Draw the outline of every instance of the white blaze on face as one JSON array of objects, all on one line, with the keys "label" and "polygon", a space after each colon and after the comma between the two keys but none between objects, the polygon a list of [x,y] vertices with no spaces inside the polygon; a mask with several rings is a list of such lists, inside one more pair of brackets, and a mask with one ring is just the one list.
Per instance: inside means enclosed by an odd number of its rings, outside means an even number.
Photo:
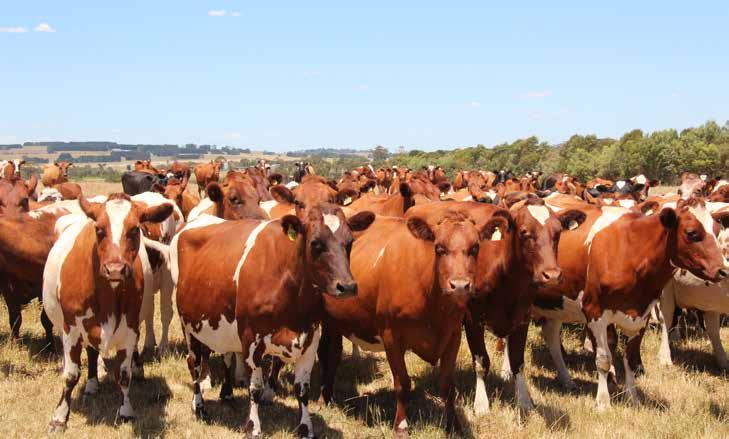
[{"label": "white blaze on face", "polygon": [[631,208],[635,206],[635,201],[633,200],[628,200],[622,199],[624,200],[618,200],[619,205],[625,208]]},{"label": "white blaze on face", "polygon": [[625,188],[626,182],[622,180],[616,182],[616,187],[619,189],[623,189],[624,186]]},{"label": "white blaze on face", "polygon": [[635,178],[635,182],[638,184],[643,184],[644,186],[647,182],[647,177],[646,179],[645,175],[641,174]]},{"label": "white blaze on face", "polygon": [[324,224],[333,232],[331,233],[336,233],[340,226],[340,220],[338,216],[336,215],[331,214],[327,214],[323,215]]},{"label": "white blaze on face", "polygon": [[550,216],[550,212],[545,206],[541,206],[529,205],[527,209],[531,216],[538,221],[541,225],[545,225]]},{"label": "white blaze on face", "polygon": [[130,212],[132,205],[129,201],[121,199],[123,200],[114,200],[108,201],[105,205],[106,212],[109,218],[112,236],[112,240],[117,246],[120,245],[121,240],[124,227],[124,222]]},{"label": "white blaze on face", "polygon": [[714,220],[708,210],[701,206],[697,207],[690,207],[689,212],[693,214],[702,225],[707,235],[711,236],[718,245],[718,241],[714,232]]}]

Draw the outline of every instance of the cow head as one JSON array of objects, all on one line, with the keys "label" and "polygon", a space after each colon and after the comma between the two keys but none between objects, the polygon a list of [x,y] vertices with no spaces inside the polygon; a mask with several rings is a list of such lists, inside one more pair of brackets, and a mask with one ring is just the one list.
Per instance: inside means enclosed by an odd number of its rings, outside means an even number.
[{"label": "cow head", "polygon": [[259,206],[260,197],[256,188],[248,175],[242,174],[235,178],[227,179],[222,185],[216,182],[209,183],[206,188],[206,192],[209,198],[216,206],[216,211],[215,216],[225,219],[230,220],[249,218],[252,219],[263,219],[268,218]]},{"label": "cow head", "polygon": [[407,181],[409,184],[413,193],[422,195],[433,201],[438,201],[441,197],[442,189],[446,189],[445,185],[451,186],[446,181],[440,184],[445,186],[442,188],[434,184],[426,177],[422,174],[414,174]]},{"label": "cow head", "polygon": [[61,178],[65,181],[67,181],[68,177],[68,170],[73,164],[69,162],[62,161],[60,162],[54,162],[54,164],[59,170],[59,174]]},{"label": "cow head", "polygon": [[681,174],[681,184],[678,189],[678,194],[684,199],[688,199],[692,197],[699,197],[704,195],[707,187],[707,179],[705,175],[699,175],[692,173],[685,172]]},{"label": "cow head", "polygon": [[561,232],[565,230],[573,230],[579,227],[586,219],[586,214],[578,210],[567,210],[555,213],[538,197],[532,196],[513,205],[510,209],[516,231],[513,249],[517,261],[532,277],[532,283],[537,285],[551,283],[559,283],[562,277],[562,272],[557,262],[557,250]]},{"label": "cow head", "polygon": [[301,184],[295,187],[293,191],[282,185],[278,185],[271,188],[270,192],[273,198],[278,202],[284,204],[288,204],[297,209],[307,208],[324,203],[347,205],[358,196],[358,192],[351,188],[337,189],[337,183],[327,180],[321,176],[311,175],[307,175],[302,179]]},{"label": "cow head", "polygon": [[408,219],[407,226],[411,234],[418,239],[434,243],[436,277],[441,290],[445,295],[464,296],[472,296],[475,291],[475,279],[477,263],[481,241],[489,239],[500,229],[505,231],[508,226],[508,220],[503,217],[493,217],[484,225],[478,228],[471,219],[460,213],[450,212],[441,218],[439,222],[432,226],[423,219],[416,216]]},{"label": "cow head", "polygon": [[350,254],[354,238],[352,233],[366,230],[376,218],[372,212],[361,212],[347,219],[338,205],[327,203],[321,203],[305,209],[298,209],[296,215],[286,215],[281,220],[284,232],[292,239],[296,239],[300,234],[303,241],[305,258],[307,269],[312,283],[318,291],[332,296],[341,298],[356,295],[357,291],[357,285],[350,271]]},{"label": "cow head", "polygon": [[485,177],[479,172],[470,172],[467,177],[467,185],[469,193],[472,197],[473,201],[491,204],[498,204],[500,199],[498,193],[494,190],[488,187]]},{"label": "cow head", "polygon": [[14,215],[29,211],[29,205],[30,199],[36,188],[38,180],[36,175],[32,175],[28,182],[14,176],[8,179],[0,179],[0,214],[5,215]]},{"label": "cow head", "polygon": [[183,198],[183,194],[187,187],[189,180],[189,174],[184,174],[181,181],[176,178],[173,178],[167,181],[167,185],[163,187],[163,194],[166,198],[171,200],[176,203],[178,207],[182,208]]},{"label": "cow head", "polygon": [[725,278],[729,273],[716,236],[718,231],[719,225],[705,207],[703,200],[696,198],[691,198],[687,200],[682,199],[677,202],[675,210],[665,206],[660,213],[661,224],[675,236],[669,245],[673,245],[671,260],[672,264],[681,268],[687,269],[696,276],[705,280],[716,282]]},{"label": "cow head", "polygon": [[96,238],[95,254],[98,259],[100,277],[108,282],[113,289],[130,280],[133,274],[133,265],[141,246],[141,234],[140,225],[145,222],[158,223],[167,219],[173,210],[172,204],[166,204],[150,207],[140,203],[133,202],[127,194],[111,194],[104,203],[91,203],[82,195],[79,199],[79,204],[82,210],[94,223]]}]

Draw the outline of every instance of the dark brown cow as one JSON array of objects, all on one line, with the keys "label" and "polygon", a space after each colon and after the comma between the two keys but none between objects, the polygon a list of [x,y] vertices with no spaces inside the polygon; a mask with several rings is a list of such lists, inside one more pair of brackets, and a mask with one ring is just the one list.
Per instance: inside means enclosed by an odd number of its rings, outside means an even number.
[{"label": "dark brown cow", "polygon": [[0,215],[10,216],[29,211],[30,198],[36,188],[38,180],[36,176],[32,175],[28,181],[15,177],[0,179]]},{"label": "dark brown cow", "polygon": [[[173,278],[177,286],[177,306],[188,346],[188,365],[194,384],[193,408],[198,417],[206,416],[199,382],[206,374],[210,349],[220,352],[240,352],[251,370],[250,393],[251,403],[249,416],[244,428],[249,436],[258,437],[261,433],[261,423],[258,411],[263,392],[262,360],[265,355],[275,355],[285,362],[294,363],[295,371],[294,390],[299,403],[300,421],[297,431],[299,437],[313,437],[313,428],[308,410],[310,376],[321,332],[319,325],[323,313],[322,296],[342,297],[356,294],[357,286],[349,270],[349,252],[353,239],[352,232],[366,229],[374,219],[373,213],[362,212],[347,220],[339,207],[328,203],[307,205],[296,197],[296,215],[288,215],[278,220],[260,222],[247,220],[223,222],[208,217],[188,226],[173,241],[171,248]],[[226,356],[226,373],[220,396],[224,400],[232,399],[232,356]],[[288,192],[284,186],[276,186],[276,192]],[[289,191],[283,198],[294,199],[294,194]]]},{"label": "dark brown cow", "polygon": [[216,161],[212,161],[209,163],[199,164],[194,167],[194,172],[198,188],[199,196],[202,198],[208,185],[213,182],[218,182],[220,173],[221,163]]},{"label": "dark brown cow", "polygon": [[114,374],[123,396],[118,418],[124,421],[135,417],[129,398],[129,387],[131,380],[131,362],[139,334],[139,322],[146,277],[151,276],[151,268],[141,239],[140,222],[162,222],[174,211],[171,204],[145,208],[134,202],[126,194],[112,194],[104,204],[91,203],[81,196],[79,203],[90,222],[83,218],[68,226],[59,237],[50,252],[44,273],[43,295],[44,309],[55,327],[61,329],[64,348],[64,386],[61,397],[49,425],[50,432],[64,430],[70,413],[71,395],[80,377],[81,351],[86,346],[89,363],[88,379],[85,392],[90,395],[98,390],[97,366],[99,354],[108,359],[112,350],[116,351]]},{"label": "dark brown cow", "polygon": [[[426,219],[416,216],[405,219],[380,217],[372,227],[358,238],[352,250],[352,272],[360,288],[357,297],[334,301],[325,296],[326,318],[319,353],[322,376],[322,397],[327,404],[332,401],[334,380],[342,349],[342,336],[346,336],[361,348],[369,350],[385,350],[393,377],[397,405],[394,423],[395,434],[405,434],[408,429],[406,405],[411,385],[403,354],[409,349],[431,364],[439,364],[439,385],[440,395],[445,404],[445,423],[447,431],[461,431],[454,409],[453,371],[461,337],[461,325],[468,301],[475,291],[475,274],[481,241],[490,239],[496,229],[509,227],[505,217],[491,217],[486,213],[475,219],[461,213],[446,211]],[[492,206],[480,205],[483,213],[497,210]],[[452,210],[466,203],[450,202]]]},{"label": "dark brown cow", "polygon": [[68,181],[68,168],[72,166],[72,163],[61,161],[63,162],[54,162],[53,164],[45,165],[43,171],[41,181],[45,187],[51,187],[64,182]]},{"label": "dark brown cow", "polygon": [[563,233],[559,245],[559,260],[565,279],[559,286],[541,288],[535,302],[535,314],[546,319],[541,331],[557,366],[559,379],[565,386],[574,387],[564,364],[559,337],[561,322],[586,323],[596,341],[596,364],[599,374],[597,401],[598,409],[610,407],[610,397],[607,386],[608,376],[612,368],[611,347],[608,342],[609,327],[618,326],[629,338],[623,361],[625,368],[625,391],[632,402],[639,402],[634,377],[640,365],[640,343],[654,303],[659,299],[663,287],[673,274],[675,268],[686,269],[696,276],[709,281],[717,281],[726,277],[727,270],[713,230],[718,225],[705,208],[702,200],[680,200],[673,209],[668,202],[659,213],[647,216],[616,207],[585,207],[586,223],[577,230]]}]

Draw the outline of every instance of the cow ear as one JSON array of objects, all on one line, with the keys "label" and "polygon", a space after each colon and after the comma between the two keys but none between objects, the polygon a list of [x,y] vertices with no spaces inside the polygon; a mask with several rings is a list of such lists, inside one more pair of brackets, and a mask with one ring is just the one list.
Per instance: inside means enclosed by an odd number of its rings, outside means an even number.
[{"label": "cow ear", "polygon": [[148,222],[155,223],[159,223],[167,219],[171,215],[173,211],[173,207],[171,203],[165,203],[155,206],[147,207],[142,213],[139,218],[140,223]]},{"label": "cow ear", "polygon": [[92,203],[87,200],[85,196],[79,195],[78,202],[81,209],[86,215],[86,216],[94,221],[98,219],[100,213],[103,207],[103,205],[99,203]]},{"label": "cow ear", "polygon": [[296,200],[294,195],[292,191],[286,187],[282,185],[277,185],[270,188],[270,192],[273,198],[278,202],[284,204],[295,204]]},{"label": "cow ear", "polygon": [[509,221],[506,217],[502,216],[493,216],[481,229],[479,233],[480,240],[486,240],[497,241],[501,240],[503,235],[509,228]]},{"label": "cow ear", "polygon": [[343,189],[337,192],[336,199],[337,204],[344,206],[351,204],[354,199],[359,195],[355,190],[351,189]]},{"label": "cow ear", "polygon": [[302,223],[298,217],[294,215],[286,215],[281,218],[281,223],[283,231],[292,241],[296,239],[299,234],[303,235],[305,232],[305,230]]},{"label": "cow ear", "polygon": [[268,176],[268,180],[270,185],[273,186],[280,184],[283,182],[283,176],[278,173],[274,173]]},{"label": "cow ear", "polygon": [[365,231],[375,220],[375,214],[369,211],[362,211],[353,216],[348,219],[348,224],[351,230],[355,232]]},{"label": "cow ear", "polygon": [[165,192],[165,188],[162,184],[158,183],[155,183],[151,188],[150,190],[151,192],[155,192],[160,194],[164,194]]},{"label": "cow ear", "polygon": [[712,217],[720,224],[722,228],[726,228],[729,227],[729,211],[724,211],[722,212],[717,212],[712,214]]},{"label": "cow ear", "polygon": [[447,193],[450,189],[451,187],[450,183],[446,182],[441,182],[437,185],[442,194],[443,193]]},{"label": "cow ear", "polygon": [[31,194],[35,192],[37,186],[38,180],[38,178],[36,174],[32,174],[29,180],[29,181],[26,182],[26,186],[28,190]]},{"label": "cow ear", "polygon": [[410,232],[415,238],[420,239],[425,241],[429,241],[433,242],[435,239],[434,233],[430,227],[425,221],[417,217],[413,217],[407,220],[407,226]]},{"label": "cow ear", "polygon": [[222,188],[219,184],[215,182],[210,182],[206,188],[206,192],[211,201],[217,204],[222,203],[224,196]]},{"label": "cow ear", "polygon": [[558,219],[562,225],[562,230],[572,230],[576,229],[584,222],[586,218],[586,214],[579,210],[568,210],[557,214]]},{"label": "cow ear", "polygon": [[675,210],[671,208],[663,208],[660,213],[660,220],[663,226],[668,229],[675,229],[678,225],[678,217]]},{"label": "cow ear", "polygon": [[406,198],[410,198],[414,195],[412,190],[409,184],[405,182],[401,182],[399,186],[399,191],[402,197]]}]

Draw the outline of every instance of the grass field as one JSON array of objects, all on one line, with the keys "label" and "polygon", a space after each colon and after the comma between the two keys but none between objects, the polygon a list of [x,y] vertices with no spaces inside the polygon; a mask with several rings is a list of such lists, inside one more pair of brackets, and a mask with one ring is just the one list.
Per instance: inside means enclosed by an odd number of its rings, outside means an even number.
[{"label": "grass field", "polygon": [[[606,437],[729,438],[729,374],[719,371],[712,356],[708,340],[696,334],[674,344],[674,367],[662,367],[657,364],[658,332],[651,329],[645,337],[642,353],[647,373],[638,379],[642,402],[640,406],[630,406],[615,389],[612,409],[602,413],[596,412],[594,403],[597,381],[593,358],[581,348],[581,332],[565,331],[566,360],[579,389],[574,392],[563,391],[556,383],[556,375],[538,329],[532,326],[527,349],[525,371],[536,408],[521,424],[517,423],[513,386],[499,378],[501,355],[494,351],[495,339],[489,335],[487,342],[492,360],[492,371],[487,382],[487,391],[491,401],[491,413],[477,418],[471,415],[475,381],[467,345],[461,344],[456,375],[458,413],[467,437]],[[218,403],[219,381],[206,394],[210,425],[194,420],[190,407],[192,392],[179,323],[175,317],[171,328],[172,350],[158,361],[150,358],[145,367],[145,379],[132,382],[131,396],[138,418],[134,423],[118,424],[114,417],[121,398],[112,380],[103,380],[99,394],[84,398],[86,362],[85,355],[81,379],[74,393],[67,434],[76,437],[152,437],[219,438],[239,434],[248,414],[248,390],[235,389],[235,408]],[[61,369],[63,360],[45,350],[39,318],[40,305],[34,302],[25,309],[21,341],[10,340],[6,307],[0,309],[0,437],[38,437],[43,435],[62,388]],[[315,431],[322,438],[366,438],[391,437],[391,425],[394,415],[394,395],[391,388],[391,377],[384,354],[367,354],[356,361],[349,357],[349,345],[345,344],[345,356],[338,374],[335,406],[324,407],[313,401],[311,407]],[[439,424],[442,409],[437,399],[436,370],[409,353],[406,359],[414,388],[408,413],[413,437],[444,437]],[[297,424],[297,406],[292,390],[293,371],[287,367],[282,374],[284,383],[275,400],[261,410],[264,436],[289,438]],[[83,182],[84,190],[90,195],[120,190],[119,185],[97,182]],[[214,376],[222,377],[222,358],[214,355],[212,367]],[[318,393],[318,370],[315,366],[312,385],[313,400]],[[723,328],[723,340],[729,339],[729,328]]]}]

